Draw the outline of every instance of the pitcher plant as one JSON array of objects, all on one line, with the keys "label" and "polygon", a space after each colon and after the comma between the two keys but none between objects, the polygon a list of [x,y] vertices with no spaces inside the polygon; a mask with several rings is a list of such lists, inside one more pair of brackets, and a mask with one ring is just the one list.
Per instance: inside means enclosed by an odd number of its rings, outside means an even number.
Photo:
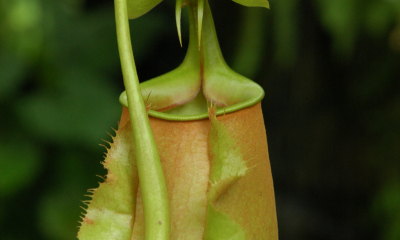
[{"label": "pitcher plant", "polygon": [[[103,164],[108,173],[98,188],[89,190],[91,199],[85,202],[87,206],[78,234],[80,240],[102,239],[107,240],[165,240],[169,239],[176,240],[278,240],[278,234],[274,192],[264,122],[260,102],[264,96],[264,91],[258,84],[235,72],[228,67],[221,53],[208,0],[176,0],[176,21],[180,42],[181,38],[180,19],[182,8],[187,9],[189,18],[189,43],[186,57],[180,66],[170,72],[139,84],[134,61],[129,30],[129,19],[140,17],[158,4],[162,0],[114,0],[118,44],[124,83],[126,91],[120,95],[120,101],[123,106],[122,115],[115,136],[107,151]],[[241,5],[270,8],[267,0],[233,0]]]}]

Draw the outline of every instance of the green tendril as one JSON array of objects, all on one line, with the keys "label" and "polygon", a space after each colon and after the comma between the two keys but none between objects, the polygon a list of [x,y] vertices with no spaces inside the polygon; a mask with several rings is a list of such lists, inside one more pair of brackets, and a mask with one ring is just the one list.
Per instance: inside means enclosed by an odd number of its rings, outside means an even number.
[{"label": "green tendril", "polygon": [[118,45],[122,70],[132,128],[137,162],[138,172],[143,202],[145,221],[145,240],[169,240],[170,228],[169,205],[165,181],[160,160],[152,131],[150,125],[140,88],[133,55],[130,36],[127,6],[126,0],[115,0],[115,11]]}]

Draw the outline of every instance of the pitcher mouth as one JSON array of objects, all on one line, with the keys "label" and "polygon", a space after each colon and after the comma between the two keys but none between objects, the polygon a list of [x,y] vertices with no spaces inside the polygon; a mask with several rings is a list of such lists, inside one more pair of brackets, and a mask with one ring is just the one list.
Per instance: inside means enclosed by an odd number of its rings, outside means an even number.
[{"label": "pitcher mouth", "polygon": [[[155,110],[151,109],[148,111],[148,115],[152,117],[158,118],[171,121],[189,121],[205,119],[209,118],[208,112],[207,110],[209,106],[210,102],[207,100],[202,91],[198,91],[200,92],[194,98],[183,104],[170,107],[172,108]],[[223,115],[223,114],[230,113],[255,105],[263,99],[265,94],[263,88],[257,84],[253,82],[253,88],[259,93],[255,96],[247,99],[244,99],[238,103],[232,105],[226,106],[222,105],[217,102],[211,101],[217,105],[216,116]],[[125,91],[120,94],[119,101],[123,106],[128,107],[126,92]]]},{"label": "pitcher mouth", "polygon": [[[141,93],[143,98],[149,115],[153,117],[173,121],[188,121],[204,119],[208,119],[208,108],[211,103],[217,106],[216,115],[220,115],[233,112],[252,106],[261,101],[265,93],[261,86],[249,79],[233,71],[226,63],[221,52],[210,8],[207,2],[204,6],[204,12],[202,20],[202,31],[199,30],[199,20],[195,17],[199,9],[190,5],[188,6],[189,26],[189,42],[186,56],[182,63],[175,69],[162,75],[144,82],[140,83]],[[123,92],[119,99],[122,105],[128,108],[127,93]]]}]

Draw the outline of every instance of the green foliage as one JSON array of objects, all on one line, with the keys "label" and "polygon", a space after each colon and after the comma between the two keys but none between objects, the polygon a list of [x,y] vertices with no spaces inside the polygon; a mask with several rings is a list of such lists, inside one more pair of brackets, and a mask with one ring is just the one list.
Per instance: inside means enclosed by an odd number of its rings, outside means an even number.
[{"label": "green foliage", "polygon": [[378,222],[379,226],[384,230],[379,238],[385,240],[400,239],[400,231],[398,227],[400,222],[400,204],[399,206],[400,198],[400,181],[398,176],[393,176],[395,177],[390,178],[384,187],[380,191],[379,195],[374,199],[372,207],[372,215],[378,219],[385,219],[385,222]]},{"label": "green foliage", "polygon": [[[0,197],[6,197],[11,196],[25,187],[30,185],[40,170],[41,162],[41,153],[35,144],[27,140],[21,136],[13,136],[5,140],[0,141],[0,159],[5,159],[0,162],[0,168],[3,172],[0,176]],[[3,161],[6,159],[11,159],[14,161]]]},{"label": "green foliage", "polygon": [[[82,197],[89,188],[95,187],[100,179],[92,178],[97,174],[104,175],[104,171],[99,163],[104,148],[98,145],[102,139],[109,139],[107,132],[112,131],[111,127],[115,128],[122,108],[118,101],[118,97],[122,89],[120,85],[118,55],[115,33],[114,13],[112,5],[99,6],[91,10],[84,10],[83,2],[35,0],[27,1],[1,1],[0,6],[0,120],[2,127],[0,139],[0,230],[2,239],[75,239],[82,203]],[[142,26],[138,32],[145,35],[138,43],[144,46],[154,38],[156,29],[165,29],[160,23],[164,21],[162,15],[150,13],[146,28]],[[14,11],[21,12],[22,19],[15,19]],[[31,23],[32,18],[38,19]]]},{"label": "green foliage", "polygon": [[233,0],[233,1],[245,6],[252,7],[262,7],[269,8],[269,2],[266,0]]},{"label": "green foliage", "polygon": [[[97,130],[106,124],[115,121],[115,116],[119,114],[120,108],[115,100],[115,88],[105,80],[103,76],[97,74],[92,72],[87,72],[81,69],[70,68],[68,72],[59,77],[52,85],[49,89],[44,89],[31,96],[22,96],[19,100],[15,110],[20,117],[22,122],[28,130],[32,131],[36,136],[40,136],[45,139],[54,139],[60,143],[73,141],[77,144],[90,141],[92,139],[100,139],[105,135]],[[86,99],[96,100],[89,103]],[[60,134],[64,138],[58,138]],[[100,109],[96,108],[101,105]]]},{"label": "green foliage", "polygon": [[128,0],[127,3],[128,11],[128,15],[130,19],[138,18],[149,11],[162,1],[163,0]]}]

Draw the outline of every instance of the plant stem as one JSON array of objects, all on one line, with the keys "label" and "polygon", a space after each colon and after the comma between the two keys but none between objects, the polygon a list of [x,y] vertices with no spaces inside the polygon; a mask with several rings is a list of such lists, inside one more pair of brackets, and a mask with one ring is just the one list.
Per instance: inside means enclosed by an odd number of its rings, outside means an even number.
[{"label": "plant stem", "polygon": [[140,88],[132,51],[129,27],[129,21],[127,13],[127,4],[126,0],[115,0],[115,11],[117,34],[118,45],[121,62],[121,66],[127,95],[128,105],[132,127],[137,163],[139,177],[144,209],[145,225],[145,240],[168,240],[170,229],[169,207],[168,198],[164,176],[160,160],[154,138],[150,125]]}]

